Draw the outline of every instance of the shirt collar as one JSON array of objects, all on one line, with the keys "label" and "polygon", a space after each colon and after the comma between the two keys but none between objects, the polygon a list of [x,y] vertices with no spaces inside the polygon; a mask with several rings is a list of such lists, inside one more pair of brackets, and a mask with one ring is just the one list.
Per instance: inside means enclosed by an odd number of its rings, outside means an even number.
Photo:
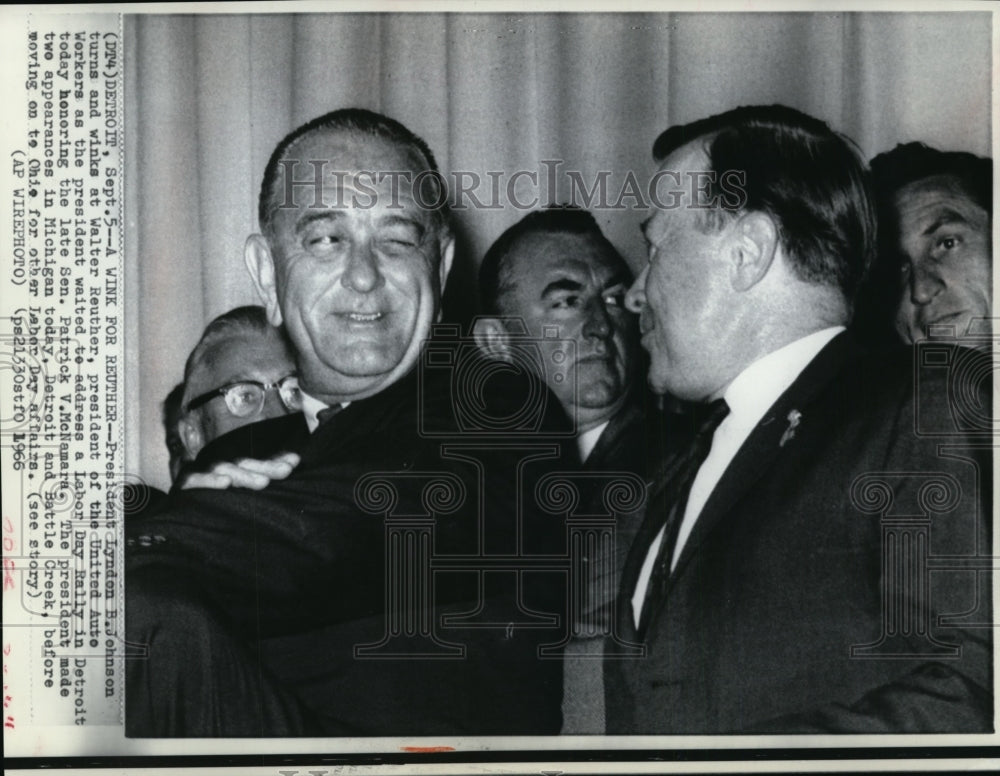
[{"label": "shirt collar", "polygon": [[845,330],[845,326],[834,326],[814,332],[762,357],[743,370],[728,386],[723,395],[729,407],[732,420],[741,427],[754,427],[768,410],[813,359],[836,335]]},{"label": "shirt collar", "polygon": [[[314,432],[319,425],[318,413],[327,408],[331,405],[329,405],[302,391],[301,390],[302,404],[302,410],[310,433]],[[351,402],[340,402],[341,408],[346,408]]]},{"label": "shirt collar", "polygon": [[585,462],[596,445],[601,435],[611,420],[604,422],[597,426],[582,433],[577,436],[577,444],[581,462]]}]

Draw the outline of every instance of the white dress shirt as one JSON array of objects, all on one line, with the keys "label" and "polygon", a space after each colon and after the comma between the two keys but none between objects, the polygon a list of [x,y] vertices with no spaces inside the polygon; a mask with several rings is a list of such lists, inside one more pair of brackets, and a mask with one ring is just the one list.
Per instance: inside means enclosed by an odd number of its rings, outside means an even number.
[{"label": "white dress shirt", "polygon": [[585,462],[596,445],[597,442],[610,421],[605,422],[578,435],[577,442],[581,462]]},{"label": "white dress shirt", "polygon": [[[740,373],[722,393],[730,411],[713,434],[710,452],[700,467],[693,481],[671,561],[671,572],[675,567],[683,548],[706,502],[740,448],[771,406],[791,385],[814,358],[845,327],[837,326],[817,331],[768,354],[754,362]],[[652,543],[643,564],[632,599],[633,617],[637,628],[653,567],[664,537],[663,525]]]},{"label": "white dress shirt", "polygon": [[[304,414],[308,429],[310,433],[314,432],[319,425],[318,413],[330,407],[329,405],[319,400],[300,390],[302,399],[302,411]],[[339,405],[343,408],[349,406],[350,402],[343,402]]]}]

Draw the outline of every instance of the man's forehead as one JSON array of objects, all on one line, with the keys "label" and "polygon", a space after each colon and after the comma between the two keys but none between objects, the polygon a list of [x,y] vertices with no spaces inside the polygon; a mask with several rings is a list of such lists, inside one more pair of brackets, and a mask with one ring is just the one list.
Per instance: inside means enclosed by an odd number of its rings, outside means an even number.
[{"label": "man's forehead", "polygon": [[263,374],[277,368],[282,371],[294,368],[294,361],[283,340],[275,333],[253,330],[236,330],[213,342],[205,349],[186,382],[184,401],[190,401],[193,397],[227,383],[243,379],[258,379],[271,380],[284,375]]},{"label": "man's forehead", "polygon": [[371,171],[377,173],[410,173],[412,177],[427,169],[427,163],[408,145],[350,129],[318,129],[295,141],[282,156],[282,161],[297,163],[296,180],[301,180],[311,163],[320,163],[329,177],[336,172],[348,172]]},{"label": "man's forehead", "polygon": [[641,224],[642,233],[648,238],[651,232],[656,232],[663,229],[670,217],[676,214],[678,210],[687,210],[691,202],[693,189],[697,189],[700,197],[710,196],[704,191],[704,182],[695,173],[711,172],[711,163],[708,152],[708,144],[714,135],[704,135],[693,139],[668,154],[659,164],[655,174],[657,178],[656,187],[658,199],[667,204],[661,207],[653,205],[648,216]]},{"label": "man's forehead", "polygon": [[510,248],[510,266],[516,282],[517,276],[530,274],[534,275],[543,274],[549,275],[562,273],[587,279],[592,275],[603,277],[626,269],[624,262],[608,244],[592,235],[584,233],[556,232],[533,232],[522,237]]},{"label": "man's forehead", "polygon": [[320,214],[331,217],[351,211],[368,214],[383,220],[390,215],[413,221],[425,229],[431,219],[429,209],[436,204],[439,191],[415,149],[380,137],[347,130],[318,130],[294,143],[279,164],[271,198],[276,204],[274,218],[288,227],[300,228],[306,219],[313,220]]},{"label": "man's forehead", "polygon": [[933,210],[941,208],[954,208],[964,213],[978,211],[978,214],[985,214],[984,210],[976,204],[963,188],[957,177],[949,175],[936,175],[910,182],[897,190],[894,196],[894,204],[902,218],[916,218],[933,217]]},{"label": "man's forehead", "polygon": [[710,136],[699,136],[678,147],[665,157],[659,166],[658,170],[667,170],[683,172],[703,170],[707,170],[709,166],[709,158],[707,148],[707,144],[710,139]]},{"label": "man's forehead", "polygon": [[214,374],[244,367],[250,371],[256,363],[276,361],[290,361],[291,357],[286,345],[276,332],[251,330],[241,330],[233,333],[213,343],[207,348],[202,361],[205,370]]}]

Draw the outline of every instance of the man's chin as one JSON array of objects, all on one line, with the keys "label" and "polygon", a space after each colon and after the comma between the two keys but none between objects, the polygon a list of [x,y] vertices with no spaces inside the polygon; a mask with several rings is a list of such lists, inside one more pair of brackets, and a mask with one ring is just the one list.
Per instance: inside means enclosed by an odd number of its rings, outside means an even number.
[{"label": "man's chin", "polygon": [[402,359],[405,353],[396,348],[386,348],[363,342],[355,342],[347,346],[343,346],[327,351],[333,355],[322,360],[325,366],[330,370],[349,377],[364,378],[368,377],[373,378],[392,372]]},{"label": "man's chin", "polygon": [[919,336],[915,337],[911,342],[928,341],[950,343],[959,346],[978,349],[990,346],[993,328],[991,319],[988,315],[976,314],[967,314],[960,317],[950,318],[942,322],[931,324],[922,330]]},{"label": "man's chin", "polygon": [[652,393],[659,396],[668,395],[672,395],[684,399],[687,392],[682,385],[675,385],[668,379],[658,376],[651,370],[647,377],[647,386]]},{"label": "man's chin", "polygon": [[578,407],[588,410],[602,410],[616,407],[623,401],[625,392],[620,385],[608,385],[594,388],[579,393],[576,403]]},{"label": "man's chin", "polygon": [[365,397],[386,387],[386,380],[391,381],[400,359],[327,358],[307,364],[300,363],[300,383],[304,392],[317,398],[328,400],[332,397],[341,401]]},{"label": "man's chin", "polygon": [[976,317],[967,313],[939,317],[928,323],[909,324],[903,338],[909,345],[924,340],[943,341],[958,339],[970,333],[975,333],[975,328],[970,332],[970,326]]}]

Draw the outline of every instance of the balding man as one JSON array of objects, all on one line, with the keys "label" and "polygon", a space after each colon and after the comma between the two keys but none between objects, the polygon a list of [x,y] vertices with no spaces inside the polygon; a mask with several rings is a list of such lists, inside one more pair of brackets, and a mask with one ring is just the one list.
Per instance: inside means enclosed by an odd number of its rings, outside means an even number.
[{"label": "balding man", "polygon": [[523,497],[549,468],[566,466],[555,432],[566,433],[557,405],[526,379],[508,376],[478,388],[477,409],[492,418],[513,418],[527,397],[541,397],[535,424],[504,444],[456,414],[465,386],[455,386],[452,369],[424,369],[423,357],[454,251],[435,162],[426,144],[398,122],[365,110],[335,111],[302,126],[279,143],[265,170],[259,209],[260,233],[249,238],[245,258],[272,325],[285,327],[295,351],[304,412],[237,429],[256,459],[289,448],[302,460],[285,480],[262,474],[261,490],[190,490],[176,496],[170,508],[141,527],[155,541],[133,547],[127,559],[129,640],[145,645],[149,659],[130,664],[127,717],[133,735],[443,735],[559,732],[561,677],[559,661],[538,659],[540,645],[559,641],[560,576],[524,559],[532,573],[521,573],[514,558],[565,551],[564,526]]}]

